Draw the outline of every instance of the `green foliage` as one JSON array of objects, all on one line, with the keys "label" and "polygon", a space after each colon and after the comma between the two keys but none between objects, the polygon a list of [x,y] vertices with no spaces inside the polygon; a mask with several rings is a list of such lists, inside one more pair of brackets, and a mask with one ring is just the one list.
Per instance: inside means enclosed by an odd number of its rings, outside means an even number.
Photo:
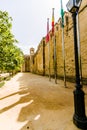
[{"label": "green foliage", "polygon": [[0,70],[3,71],[14,71],[12,70],[18,71],[20,68],[23,61],[23,52],[15,45],[18,41],[14,38],[14,34],[13,36],[11,29],[12,29],[12,18],[10,17],[9,16],[7,12],[6,11],[4,12],[0,11]]}]

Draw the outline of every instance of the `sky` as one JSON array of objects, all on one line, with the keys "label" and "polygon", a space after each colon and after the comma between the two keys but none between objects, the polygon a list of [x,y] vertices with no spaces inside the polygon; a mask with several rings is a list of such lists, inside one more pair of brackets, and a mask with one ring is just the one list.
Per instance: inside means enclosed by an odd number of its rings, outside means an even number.
[{"label": "sky", "polygon": [[[34,47],[36,51],[39,44],[41,40],[45,35],[46,37],[47,29],[47,18],[49,18],[50,29],[51,29],[52,13],[52,8],[55,8],[54,12],[54,16],[55,20],[54,22],[57,22],[60,16],[61,5],[60,4],[60,0],[0,0],[0,10],[3,11],[7,11],[12,18],[13,19],[12,24],[12,32],[15,37],[19,42],[17,46],[22,50],[24,54],[28,54],[31,52],[29,51],[31,47]],[[66,3],[67,5],[68,0],[62,0],[63,4],[63,7],[65,11],[67,10],[66,7]]]}]

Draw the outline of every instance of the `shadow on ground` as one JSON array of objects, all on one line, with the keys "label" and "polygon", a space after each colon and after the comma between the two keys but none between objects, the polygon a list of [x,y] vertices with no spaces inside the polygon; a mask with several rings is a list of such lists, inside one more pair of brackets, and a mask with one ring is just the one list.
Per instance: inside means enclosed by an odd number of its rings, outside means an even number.
[{"label": "shadow on ground", "polygon": [[[65,109],[66,108],[68,103],[68,107],[73,105],[72,93],[71,89],[66,88],[64,88],[60,89],[57,85],[52,84],[51,81],[49,84],[48,78],[44,79],[43,78],[42,76],[37,76],[33,74],[25,73],[23,73],[17,80],[18,83],[19,81],[19,90],[17,92],[13,93],[1,98],[0,100],[10,97],[17,94],[20,95],[20,99],[16,102],[8,106],[7,106],[0,110],[0,113],[2,113],[20,104],[27,103],[28,103],[27,105],[22,107],[18,116],[17,121],[20,122],[28,122],[19,130],[34,130],[32,119],[33,121],[35,117],[36,117],[36,115],[42,114],[43,116],[43,110],[48,111],[52,111],[54,112],[59,110],[60,111]],[[43,79],[43,82],[40,81]],[[45,115],[46,117],[46,112]],[[65,90],[67,89],[67,91]],[[69,99],[70,97],[70,101]]]}]

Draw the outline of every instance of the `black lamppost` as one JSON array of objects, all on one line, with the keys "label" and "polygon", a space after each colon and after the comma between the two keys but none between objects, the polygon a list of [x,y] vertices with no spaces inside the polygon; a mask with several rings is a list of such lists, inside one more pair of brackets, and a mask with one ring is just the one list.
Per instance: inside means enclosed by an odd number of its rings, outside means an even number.
[{"label": "black lamppost", "polygon": [[75,113],[74,111],[73,121],[75,125],[79,128],[86,130],[87,128],[87,118],[85,114],[85,105],[84,96],[84,92],[83,92],[81,83],[80,78],[79,62],[78,59],[78,46],[77,42],[78,44],[77,38],[78,40],[77,35],[77,28],[76,23],[77,25],[76,17],[78,13],[80,5],[81,5],[82,0],[69,0],[69,1],[66,6],[67,6],[68,11],[72,13],[73,22],[74,30],[74,45],[75,61],[75,65],[76,81],[76,88],[73,93],[74,93],[74,107],[75,111],[74,109]]}]

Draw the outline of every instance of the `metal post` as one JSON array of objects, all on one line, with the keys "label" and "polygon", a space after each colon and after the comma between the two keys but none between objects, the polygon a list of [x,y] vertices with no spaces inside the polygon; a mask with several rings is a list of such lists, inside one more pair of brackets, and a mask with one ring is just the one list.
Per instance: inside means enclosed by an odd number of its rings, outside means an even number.
[{"label": "metal post", "polygon": [[50,70],[50,42],[48,43],[49,45],[49,49],[48,47],[49,55],[48,53],[49,57],[49,81],[51,81],[51,77]]},{"label": "metal post", "polygon": [[64,87],[66,87],[66,75],[65,62],[65,50],[64,37],[64,28],[62,28],[62,49],[63,59],[64,71]]},{"label": "metal post", "polygon": [[75,55],[75,66],[76,80],[76,89],[74,91],[74,105],[75,113],[74,111],[73,121],[75,125],[79,128],[83,129],[87,129],[87,119],[85,113],[85,104],[84,97],[84,93],[82,89],[82,85],[80,83],[80,76],[79,67],[78,52],[78,48],[77,33],[77,24],[76,26],[77,22],[76,24],[76,18],[77,12],[74,12],[72,15],[73,19],[74,31],[74,49],[75,53],[74,51]]},{"label": "metal post", "polygon": [[80,39],[79,26],[79,16],[77,12],[77,33],[78,39],[77,37],[78,41],[78,51],[79,63],[80,75],[80,80],[81,84],[83,84],[82,79],[82,69],[81,56],[81,52]]},{"label": "metal post", "polygon": [[56,85],[57,83],[57,72],[56,59],[56,36],[54,34],[54,69],[55,81]]}]

